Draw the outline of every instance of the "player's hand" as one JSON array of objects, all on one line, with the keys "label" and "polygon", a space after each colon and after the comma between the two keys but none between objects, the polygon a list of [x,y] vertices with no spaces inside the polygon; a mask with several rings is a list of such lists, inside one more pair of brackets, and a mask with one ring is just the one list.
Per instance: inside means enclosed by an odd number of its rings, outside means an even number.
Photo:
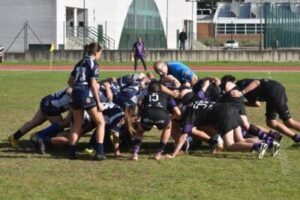
[{"label": "player's hand", "polygon": [[174,159],[176,157],[172,154],[167,154],[167,158],[170,159]]},{"label": "player's hand", "polygon": [[207,79],[203,82],[202,87],[207,89],[209,87],[210,81],[211,80]]},{"label": "player's hand", "polygon": [[177,98],[179,95],[180,94],[178,90],[174,90],[172,94],[174,95],[171,95],[175,98]]},{"label": "player's hand", "polygon": [[230,91],[230,95],[233,97],[238,98],[243,96],[242,92],[238,90],[235,89],[235,90]]},{"label": "player's hand", "polygon": [[104,105],[103,104],[99,102],[98,104],[97,102],[97,108],[98,112],[100,112],[104,111]]}]

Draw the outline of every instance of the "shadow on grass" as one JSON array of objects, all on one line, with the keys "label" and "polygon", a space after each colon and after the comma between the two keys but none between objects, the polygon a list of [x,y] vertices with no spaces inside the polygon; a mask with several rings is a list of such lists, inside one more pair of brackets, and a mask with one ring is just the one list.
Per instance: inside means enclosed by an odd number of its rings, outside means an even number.
[{"label": "shadow on grass", "polygon": [[[19,149],[11,148],[7,141],[0,143],[1,152],[5,153],[5,155],[0,155],[0,157],[7,158],[30,158],[55,159],[67,159],[67,154],[68,150],[67,146],[63,146],[47,147],[47,153],[45,156],[39,153],[36,145],[29,141],[25,140],[20,140],[22,141],[18,141]],[[188,155],[198,157],[218,158],[225,159],[234,159],[238,160],[247,159],[252,160],[257,159],[254,154],[244,153],[237,153],[225,152],[214,154],[209,153],[210,147],[207,145],[197,145],[191,147],[190,152],[183,155]],[[124,145],[121,145],[121,153],[125,153],[125,157],[116,158],[113,154],[113,147],[111,144],[105,146],[106,155],[107,159],[124,160],[129,160],[131,156],[132,146],[128,144]],[[159,143],[146,141],[147,142],[142,142],[140,151],[138,155],[144,156],[148,156],[148,159],[153,159],[156,152],[159,147]],[[95,161],[94,155],[87,154],[83,153],[84,149],[89,145],[85,142],[79,142],[76,147],[76,151],[78,158],[77,160]],[[166,154],[173,152],[174,148],[174,144],[169,142],[166,146],[165,151]],[[296,145],[295,147],[289,147],[293,149],[300,148],[300,145]],[[21,155],[23,154],[31,154],[31,156]],[[16,154],[21,153],[18,155]]]},{"label": "shadow on grass", "polygon": [[198,152],[190,152],[189,154],[190,156],[201,157],[213,158],[224,159],[229,159],[242,160],[246,159],[253,160],[257,160],[256,154],[252,154],[248,152],[243,153],[229,152],[221,152],[214,154],[210,153],[212,152],[204,151],[200,151],[202,152],[196,151]]},{"label": "shadow on grass", "polygon": [[300,149],[300,144],[294,143],[294,144],[287,148],[287,149],[291,150]]}]

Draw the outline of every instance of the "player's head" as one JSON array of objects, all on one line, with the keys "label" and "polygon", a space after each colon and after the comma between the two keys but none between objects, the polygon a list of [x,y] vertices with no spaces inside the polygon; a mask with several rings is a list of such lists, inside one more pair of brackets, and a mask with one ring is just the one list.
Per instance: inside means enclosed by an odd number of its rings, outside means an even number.
[{"label": "player's head", "polygon": [[166,76],[168,73],[168,68],[166,63],[160,60],[155,62],[153,67],[155,72],[161,76]]},{"label": "player's head", "polygon": [[231,82],[235,83],[236,79],[234,76],[230,75],[226,75],[221,78],[221,83],[224,83]]},{"label": "player's head", "polygon": [[88,55],[90,56],[94,56],[95,58],[95,60],[99,60],[101,58],[102,48],[99,43],[93,42],[91,43],[90,43],[87,49]]},{"label": "player's head", "polygon": [[162,88],[161,89],[161,85],[160,82],[156,80],[152,80],[149,84],[148,87],[148,91],[149,93],[160,92]]},{"label": "player's head", "polygon": [[221,78],[221,83],[220,87],[222,91],[223,89],[225,92],[227,87],[228,89],[228,84],[226,83],[232,83],[230,84],[234,86],[236,81],[236,78],[234,76],[230,75],[226,75]]},{"label": "player's head", "polygon": [[138,36],[137,39],[138,42],[142,42],[142,40],[141,36]]}]

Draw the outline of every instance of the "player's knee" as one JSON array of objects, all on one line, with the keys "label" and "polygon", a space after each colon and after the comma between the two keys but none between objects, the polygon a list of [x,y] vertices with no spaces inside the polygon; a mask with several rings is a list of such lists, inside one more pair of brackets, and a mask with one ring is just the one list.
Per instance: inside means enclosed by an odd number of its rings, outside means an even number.
[{"label": "player's knee", "polygon": [[278,124],[279,123],[275,120],[267,120],[266,122],[268,127],[269,126],[271,128],[276,128]]},{"label": "player's knee", "polygon": [[290,128],[293,128],[293,120],[291,118],[283,121],[286,126]]}]

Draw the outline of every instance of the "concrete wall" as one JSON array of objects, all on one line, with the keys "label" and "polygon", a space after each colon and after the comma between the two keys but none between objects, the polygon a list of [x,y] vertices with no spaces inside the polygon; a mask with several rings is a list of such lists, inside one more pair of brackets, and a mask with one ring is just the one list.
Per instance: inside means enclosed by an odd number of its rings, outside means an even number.
[{"label": "concrete wall", "polygon": [[[179,51],[175,50],[171,51],[165,50],[158,50],[154,51],[147,51],[147,60],[151,60],[153,61],[161,59],[162,60],[198,61],[243,61],[247,62],[252,61],[284,62],[293,61],[300,61],[300,50],[278,50],[274,51],[270,50],[265,50],[261,52],[254,50],[225,51],[221,50],[216,50],[186,51]],[[5,56],[5,60],[12,61],[28,61],[49,60],[49,52],[28,52],[26,53],[7,53]],[[123,62],[127,61],[131,61],[131,51],[126,51],[108,50],[103,52],[102,60],[107,61]],[[54,51],[54,60],[71,60],[75,62],[81,58],[83,52],[73,50],[75,51]]]},{"label": "concrete wall", "polygon": [[[29,25],[38,36],[44,44],[51,44],[52,42],[56,42],[56,7],[54,2],[49,0],[0,0],[0,42],[6,49],[10,44],[14,38],[17,34],[24,26],[25,21],[28,21]],[[9,51],[20,52],[24,51],[24,32],[23,32]],[[40,44],[38,40],[33,35],[29,29],[28,31],[28,44]]]}]

